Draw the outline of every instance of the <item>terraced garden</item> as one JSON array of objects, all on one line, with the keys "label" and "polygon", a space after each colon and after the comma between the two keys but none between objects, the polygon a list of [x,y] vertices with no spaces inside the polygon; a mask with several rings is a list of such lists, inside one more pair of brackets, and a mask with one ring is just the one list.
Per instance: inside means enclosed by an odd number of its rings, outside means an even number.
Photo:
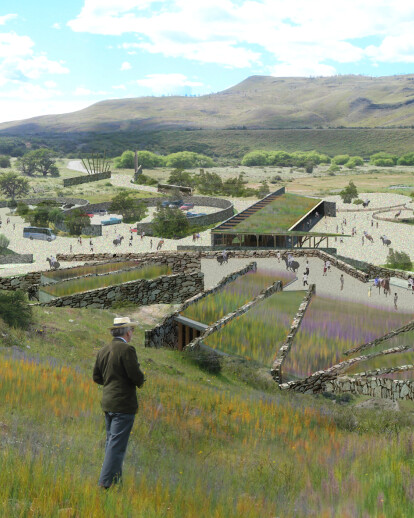
[{"label": "terraced garden", "polygon": [[270,367],[282,343],[285,339],[290,328],[293,319],[305,295],[305,291],[289,291],[275,293],[255,306],[253,308],[208,337],[203,343],[208,346],[228,354],[242,356],[250,360],[254,360],[266,366]]},{"label": "terraced garden", "polygon": [[149,266],[127,271],[104,275],[78,278],[60,283],[44,286],[39,290],[53,297],[60,297],[73,294],[120,284],[135,280],[144,279],[149,280],[163,275],[167,275],[173,273],[169,267],[163,265],[161,266]]},{"label": "terraced garden", "polygon": [[[396,312],[392,309],[388,310],[383,307],[346,301],[335,298],[315,295],[306,312],[289,354],[283,365],[283,374],[286,379],[294,379],[306,377],[319,370],[325,369],[345,359],[344,352],[354,347],[371,341],[409,322],[412,318],[412,314]],[[395,346],[400,339],[395,337],[395,345],[380,346],[381,350]],[[357,368],[358,372],[369,367],[359,365]],[[384,358],[383,361],[395,361],[396,357],[389,357],[389,359]],[[398,355],[398,364],[401,365],[400,360],[402,356]],[[372,350],[368,349],[367,354]]]},{"label": "terraced garden", "polygon": [[81,266],[73,268],[60,270],[51,270],[51,271],[42,273],[42,277],[47,281],[54,282],[58,282],[88,275],[96,275],[108,273],[123,270],[129,268],[137,267],[136,261],[123,261],[121,262],[114,262],[95,265],[87,266]]},{"label": "terraced garden", "polygon": [[189,318],[208,325],[212,324],[227,314],[234,311],[258,295],[264,289],[271,286],[275,282],[279,280],[285,285],[296,277],[292,272],[275,269],[264,269],[258,268],[257,272],[251,272],[239,277],[234,281],[224,286],[223,288],[192,305],[182,312],[182,316]]}]

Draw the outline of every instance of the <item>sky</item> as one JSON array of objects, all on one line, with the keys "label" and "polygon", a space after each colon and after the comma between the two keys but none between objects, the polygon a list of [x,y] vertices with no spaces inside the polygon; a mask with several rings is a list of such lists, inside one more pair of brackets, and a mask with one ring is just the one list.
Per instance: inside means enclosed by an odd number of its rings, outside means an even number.
[{"label": "sky", "polygon": [[105,99],[169,95],[200,95],[225,90],[252,75],[316,77],[349,74],[376,76],[414,73],[414,3],[407,0],[345,0],[336,2],[322,0],[140,0],[0,0],[0,122],[23,119],[39,115],[73,112]]}]

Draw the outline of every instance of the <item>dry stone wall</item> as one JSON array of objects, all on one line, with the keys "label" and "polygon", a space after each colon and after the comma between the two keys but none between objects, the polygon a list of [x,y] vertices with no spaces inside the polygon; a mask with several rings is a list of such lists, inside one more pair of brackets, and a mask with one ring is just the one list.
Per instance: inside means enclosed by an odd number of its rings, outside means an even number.
[{"label": "dry stone wall", "polygon": [[40,283],[41,273],[43,272],[31,272],[24,275],[10,277],[6,277],[0,278],[0,290],[16,290],[20,289],[26,291],[31,287]]},{"label": "dry stone wall", "polygon": [[414,382],[409,380],[394,380],[387,378],[382,378],[372,377],[368,378],[362,377],[342,377],[342,376],[325,383],[322,391],[336,393],[349,393],[357,395],[362,395],[380,398],[396,400],[400,399],[407,400],[414,400]]},{"label": "dry stone wall", "polygon": [[111,178],[111,172],[109,171],[107,172],[97,173],[88,175],[78,176],[70,178],[63,179],[63,186],[66,187],[74,185],[98,181]]},{"label": "dry stone wall", "polygon": [[20,264],[33,263],[33,254],[12,254],[8,255],[0,255],[0,264]]},{"label": "dry stone wall", "polygon": [[61,297],[38,305],[45,306],[70,307],[80,308],[84,307],[95,308],[109,308],[116,301],[130,301],[138,305],[163,304],[170,304],[183,302],[204,289],[204,274],[201,272],[190,272],[188,273],[176,274],[168,276],[162,276],[151,280],[141,279],[137,281],[130,281],[122,284]]},{"label": "dry stone wall", "polygon": [[280,384],[282,381],[282,366],[290,351],[296,334],[303,319],[304,315],[315,292],[315,285],[311,284],[292,322],[290,330],[285,341],[279,350],[276,359],[272,365],[271,374],[274,380]]},{"label": "dry stone wall", "polygon": [[255,270],[257,265],[253,262],[237,271],[230,274],[223,278],[222,281],[212,288],[191,298],[182,304],[178,310],[172,314],[168,316],[159,324],[152,329],[145,332],[145,347],[168,347],[175,348],[178,340],[178,327],[175,319],[179,314],[190,306],[198,302],[203,298],[221,289],[227,284],[250,271]]}]

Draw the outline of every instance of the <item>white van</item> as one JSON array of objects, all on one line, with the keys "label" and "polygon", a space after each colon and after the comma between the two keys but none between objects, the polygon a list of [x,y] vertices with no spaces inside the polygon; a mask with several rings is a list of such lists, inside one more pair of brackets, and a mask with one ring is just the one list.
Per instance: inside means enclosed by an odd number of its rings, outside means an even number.
[{"label": "white van", "polygon": [[56,239],[56,236],[50,228],[34,227],[25,227],[23,230],[23,238],[36,239],[46,240],[49,242]]}]

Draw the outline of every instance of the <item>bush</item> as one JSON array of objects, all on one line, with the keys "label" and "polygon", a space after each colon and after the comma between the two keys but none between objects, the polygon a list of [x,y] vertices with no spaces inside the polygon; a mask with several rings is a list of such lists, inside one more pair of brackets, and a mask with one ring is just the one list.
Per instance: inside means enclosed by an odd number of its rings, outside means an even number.
[{"label": "bush", "polygon": [[350,168],[348,169],[353,169],[358,166],[362,166],[364,163],[364,161],[362,157],[358,156],[353,156],[345,163],[345,167]]},{"label": "bush", "polygon": [[158,181],[149,176],[144,174],[140,174],[137,179],[134,183],[138,185],[154,185],[158,184]]},{"label": "bush", "polygon": [[399,269],[404,270],[411,270],[412,266],[411,260],[408,254],[403,252],[394,251],[391,247],[388,253],[386,265],[387,267]]},{"label": "bush", "polygon": [[408,153],[400,157],[397,162],[398,165],[408,166],[410,165],[414,165],[414,152],[410,152],[412,153]]},{"label": "bush", "polygon": [[339,193],[344,203],[351,203],[353,199],[358,197],[358,194],[357,189],[355,185],[352,181],[350,181],[347,187],[344,189]]},{"label": "bush", "polygon": [[8,238],[3,234],[0,234],[0,254],[3,254],[7,249],[10,242]]},{"label": "bush", "polygon": [[211,374],[216,375],[220,374],[221,370],[221,365],[219,357],[216,353],[207,351],[200,348],[196,349],[184,349],[184,356],[189,362],[198,367],[203,371]]},{"label": "bush", "polygon": [[[246,154],[243,158],[241,163],[245,166],[252,166],[265,165],[269,163],[269,153],[265,151],[264,151],[256,150],[258,151],[253,151]],[[277,165],[283,165],[279,163],[278,163]]]},{"label": "bush", "polygon": [[0,316],[4,321],[7,324],[11,327],[26,329],[28,328],[32,321],[32,311],[31,306],[29,306],[24,292],[20,290],[10,292],[8,291],[0,291]]},{"label": "bush", "polygon": [[362,201],[364,200],[359,199],[355,199],[353,202],[353,204],[358,205],[365,203]]},{"label": "bush", "polygon": [[332,164],[340,165],[344,165],[349,161],[350,157],[349,155],[336,155],[332,160]]},{"label": "bush", "polygon": [[154,215],[152,226],[154,236],[168,238],[178,238],[183,237],[188,234],[189,222],[185,214],[178,208],[163,207],[159,204]]},{"label": "bush", "polygon": [[383,167],[392,167],[397,164],[398,157],[395,155],[390,154],[385,152],[381,152],[371,155],[370,159],[370,163],[376,166]]},{"label": "bush", "polygon": [[10,158],[9,157],[4,155],[0,155],[0,168],[10,168],[11,166]]},{"label": "bush", "polygon": [[178,168],[180,169],[200,167],[210,167],[214,166],[214,161],[210,158],[204,155],[198,154],[194,152],[186,151],[174,153],[168,155],[165,159],[165,165],[168,167]]}]

